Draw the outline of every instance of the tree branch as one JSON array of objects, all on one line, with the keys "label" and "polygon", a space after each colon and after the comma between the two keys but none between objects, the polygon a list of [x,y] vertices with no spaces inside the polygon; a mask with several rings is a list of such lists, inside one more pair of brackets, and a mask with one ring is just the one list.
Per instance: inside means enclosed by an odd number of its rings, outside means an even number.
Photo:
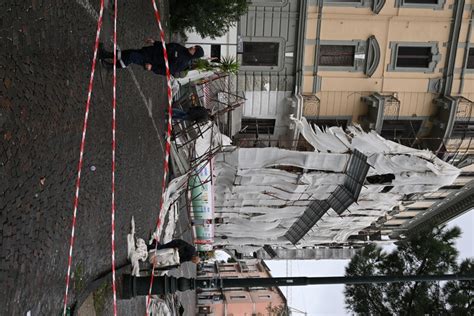
[{"label": "tree branch", "polygon": [[[420,283],[417,281],[416,281],[411,291],[410,299],[406,310],[408,311],[410,310],[414,300],[415,294],[417,288]],[[427,257],[425,257],[422,262],[419,268],[416,273],[416,275],[420,275],[424,270],[426,265],[427,259]]]},{"label": "tree branch", "polygon": [[380,309],[378,305],[374,303],[374,300],[370,299],[372,296],[368,290],[367,287],[368,286],[364,284],[362,286],[370,304],[376,309],[380,316],[384,314],[382,310]]}]

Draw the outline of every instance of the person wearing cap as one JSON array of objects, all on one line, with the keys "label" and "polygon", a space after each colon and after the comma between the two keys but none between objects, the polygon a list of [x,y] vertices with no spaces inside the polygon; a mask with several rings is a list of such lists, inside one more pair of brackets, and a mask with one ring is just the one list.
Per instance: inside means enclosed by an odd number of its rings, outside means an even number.
[{"label": "person wearing cap", "polygon": [[[145,70],[154,72],[159,75],[166,75],[166,70],[164,58],[162,42],[151,39],[147,39],[145,43],[152,44],[152,46],[146,46],[139,49],[129,49],[118,52],[117,68],[125,68],[131,64],[136,64],[144,67]],[[193,60],[204,56],[204,51],[202,47],[197,45],[188,48],[177,43],[168,43],[166,46],[168,57],[170,72],[174,77],[181,72],[190,68]],[[105,50],[101,43],[99,46],[99,57],[107,68],[111,68],[113,66],[111,62],[104,60],[113,58],[113,53]]]}]

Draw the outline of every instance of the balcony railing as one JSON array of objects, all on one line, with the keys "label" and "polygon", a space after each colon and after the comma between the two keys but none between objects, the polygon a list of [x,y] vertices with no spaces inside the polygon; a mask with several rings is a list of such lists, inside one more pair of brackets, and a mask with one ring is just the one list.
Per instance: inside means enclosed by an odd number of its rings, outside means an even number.
[{"label": "balcony railing", "polygon": [[390,94],[384,95],[378,93],[374,93],[368,96],[362,96],[361,98],[368,106],[368,115],[362,123],[362,125],[366,130],[373,129],[379,133],[382,131],[383,123],[384,118],[398,119],[399,115],[400,107],[400,102],[395,95]]}]

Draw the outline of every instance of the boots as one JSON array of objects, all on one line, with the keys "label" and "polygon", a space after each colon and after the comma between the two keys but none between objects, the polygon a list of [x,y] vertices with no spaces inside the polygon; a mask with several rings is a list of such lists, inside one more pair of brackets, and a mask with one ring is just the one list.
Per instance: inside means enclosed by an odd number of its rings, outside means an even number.
[{"label": "boots", "polygon": [[114,55],[113,52],[110,52],[104,49],[104,47],[103,43],[99,43],[98,54],[98,58],[101,59],[112,59]]},{"label": "boots", "polygon": [[101,59],[101,64],[104,69],[108,72],[113,70],[113,63],[107,61],[103,59]]}]

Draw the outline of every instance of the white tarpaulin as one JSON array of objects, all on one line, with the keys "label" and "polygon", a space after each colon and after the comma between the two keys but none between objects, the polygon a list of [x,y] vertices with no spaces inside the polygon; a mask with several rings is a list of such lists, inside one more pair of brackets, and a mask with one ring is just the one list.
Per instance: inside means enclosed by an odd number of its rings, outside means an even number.
[{"label": "white tarpaulin", "polygon": [[401,207],[401,202],[407,194],[433,192],[443,186],[453,183],[459,173],[458,169],[439,159],[429,151],[410,148],[384,139],[374,132],[366,133],[356,126],[349,127],[347,134],[343,129],[336,127],[314,130],[303,117],[296,125],[307,141],[314,147],[315,151],[298,151],[276,148],[237,148],[233,151],[220,153],[215,160],[216,188],[215,208],[217,217],[222,217],[223,224],[216,224],[216,244],[226,245],[230,248],[251,250],[267,244],[282,246],[291,245],[283,235],[303,213],[312,200],[325,200],[340,185],[344,183],[346,169],[352,152],[356,149],[366,155],[370,166],[368,176],[382,175],[379,180],[364,183],[357,202],[352,204],[340,215],[330,208],[300,242],[301,246],[339,242],[346,242],[348,238],[374,223],[396,207]]}]

